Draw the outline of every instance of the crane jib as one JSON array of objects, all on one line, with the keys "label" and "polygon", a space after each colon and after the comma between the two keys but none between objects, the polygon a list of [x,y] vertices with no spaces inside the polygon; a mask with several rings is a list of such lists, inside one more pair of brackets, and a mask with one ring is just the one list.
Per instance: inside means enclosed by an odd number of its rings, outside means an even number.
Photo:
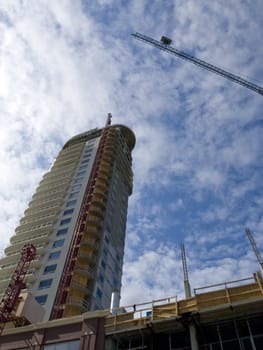
[{"label": "crane jib", "polygon": [[170,46],[172,40],[164,36],[161,38],[161,42],[156,40],[139,33],[136,33],[131,35],[135,37],[135,38],[160,49],[167,52],[198,65],[198,66],[230,80],[258,93],[263,96],[263,88],[253,83],[248,81],[241,77],[224,70],[205,61],[197,58],[175,48]]}]

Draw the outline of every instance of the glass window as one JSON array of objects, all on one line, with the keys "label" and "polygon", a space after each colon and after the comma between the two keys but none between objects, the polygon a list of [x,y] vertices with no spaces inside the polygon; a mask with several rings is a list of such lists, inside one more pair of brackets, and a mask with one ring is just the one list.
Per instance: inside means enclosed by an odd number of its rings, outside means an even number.
[{"label": "glass window", "polygon": [[118,287],[118,282],[116,278],[113,278],[113,287],[116,288]]},{"label": "glass window", "polygon": [[48,259],[51,260],[59,258],[59,257],[61,253],[60,251],[58,251],[50,253]]},{"label": "glass window", "polygon": [[47,294],[45,295],[36,296],[35,298],[38,302],[38,303],[42,305],[45,304],[45,303],[47,299],[48,295]]},{"label": "glass window", "polygon": [[44,345],[43,350],[79,350],[80,340],[75,340],[73,341],[64,342],[60,343],[56,343],[47,345]]},{"label": "glass window", "polygon": [[57,265],[58,264],[52,264],[54,265],[49,265],[45,267],[43,274],[51,273],[55,272]]},{"label": "glass window", "polygon": [[103,251],[104,255],[107,256],[108,254],[108,248],[107,250],[104,246]]},{"label": "glass window", "polygon": [[53,246],[52,244],[52,248],[55,248],[63,246],[65,239],[62,239],[54,241]]},{"label": "glass window", "polygon": [[77,191],[81,188],[81,184],[77,184],[79,185],[75,185],[71,187],[72,192],[73,191]]},{"label": "glass window", "polygon": [[[87,159],[83,159],[81,162],[82,165],[85,164],[89,163],[89,158],[85,158]],[[83,168],[87,167],[85,166],[87,165],[80,167]],[[80,169],[80,168],[79,168],[79,169]]]},{"label": "glass window", "polygon": [[64,225],[70,223],[71,219],[72,218],[67,218],[62,220],[61,219],[60,225]]},{"label": "glass window", "polygon": [[75,184],[78,183],[82,182],[83,178],[84,177],[81,177],[77,178],[74,182]]},{"label": "glass window", "polygon": [[80,171],[81,171],[88,168],[86,167],[88,166],[84,165],[80,167],[79,170]]},{"label": "glass window", "polygon": [[74,209],[75,208],[70,208],[72,209],[68,209],[64,211],[63,215],[65,216],[73,213]]},{"label": "glass window", "polygon": [[101,273],[99,276],[99,281],[102,283],[104,283],[104,277]]},{"label": "glass window", "polygon": [[67,201],[66,207],[69,207],[75,205],[77,201],[76,200],[72,200],[68,202]]},{"label": "glass window", "polygon": [[71,193],[69,196],[69,200],[70,199],[76,198],[79,192],[73,192],[75,193]]},{"label": "glass window", "polygon": [[104,270],[106,268],[106,264],[104,260],[102,260],[101,262],[101,266],[103,267]]},{"label": "glass window", "polygon": [[63,228],[65,229],[61,229],[57,231],[56,236],[59,236],[64,235],[68,232],[68,228]]},{"label": "glass window", "polygon": [[85,171],[81,171],[77,173],[76,177],[78,177],[83,175],[87,172]]},{"label": "glass window", "polygon": [[48,287],[50,287],[52,283],[52,279],[48,279],[40,281],[38,289],[50,288]]},{"label": "glass window", "polygon": [[102,297],[102,292],[99,287],[98,289],[97,287],[96,296],[100,298]]}]

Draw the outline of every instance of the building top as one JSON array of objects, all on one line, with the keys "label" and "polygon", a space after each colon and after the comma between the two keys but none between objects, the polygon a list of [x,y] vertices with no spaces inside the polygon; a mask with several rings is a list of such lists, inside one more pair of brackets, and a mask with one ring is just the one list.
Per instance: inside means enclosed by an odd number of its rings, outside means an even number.
[{"label": "building top", "polygon": [[[63,148],[64,149],[70,145],[85,141],[100,136],[101,133],[103,129],[101,128],[102,129],[95,128],[83,133],[81,133],[73,137],[67,141]],[[119,128],[122,132],[131,151],[134,148],[136,141],[135,135],[131,129],[125,126],[120,124],[116,124],[109,127],[117,129]]]}]

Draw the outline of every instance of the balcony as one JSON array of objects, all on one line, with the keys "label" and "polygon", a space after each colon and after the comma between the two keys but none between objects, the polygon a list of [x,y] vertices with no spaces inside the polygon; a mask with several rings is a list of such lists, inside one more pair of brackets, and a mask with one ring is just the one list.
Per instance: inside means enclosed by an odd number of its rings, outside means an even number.
[{"label": "balcony", "polygon": [[84,235],[90,238],[94,238],[96,239],[100,238],[102,233],[101,234],[101,229],[97,229],[96,227],[94,228],[93,226],[89,226],[87,225],[85,230]]},{"label": "balcony", "polygon": [[72,178],[74,174],[74,172],[72,171],[68,173],[65,173],[65,171],[60,173],[62,174],[61,175],[55,174],[50,175],[49,177],[43,178],[39,185],[38,190],[41,188],[41,190],[45,188],[51,188],[49,189],[59,186],[57,185],[65,184],[71,181]]},{"label": "balcony", "polygon": [[20,252],[16,252],[15,254],[4,257],[0,259],[0,266],[16,265],[14,266],[16,266],[19,260],[21,255]]},{"label": "balcony", "polygon": [[92,204],[96,205],[98,207],[102,210],[105,210],[106,206],[106,193],[105,196],[101,196],[104,198],[99,198],[101,197],[97,196],[97,193],[95,192],[92,198]]},{"label": "balcony", "polygon": [[91,214],[96,217],[100,218],[102,221],[104,217],[104,211],[102,210],[98,207],[96,207],[94,203],[92,203],[89,209],[89,214]]},{"label": "balcony", "polygon": [[[32,244],[37,247],[42,248],[40,247],[44,247],[49,243],[49,239],[48,236],[43,236],[33,239],[27,240],[26,244]],[[5,249],[5,254],[7,255],[11,255],[21,250],[23,247],[25,243],[18,243],[10,246]]]},{"label": "balcony", "polygon": [[74,291],[79,291],[85,294],[86,295],[91,295],[92,293],[92,289],[90,285],[90,281],[86,281],[85,283],[81,283],[81,282],[74,280],[73,279],[70,285],[70,293],[71,295],[74,294]]},{"label": "balcony", "polygon": [[22,223],[15,229],[16,234],[18,234],[22,233],[26,231],[30,231],[44,227],[51,226],[51,225],[53,226],[57,220],[57,215],[53,215],[53,216],[44,217],[32,222],[26,223]]},{"label": "balcony", "polygon": [[48,236],[52,233],[53,229],[53,227],[52,227],[48,229],[46,228],[39,229],[37,230],[27,231],[18,235],[14,235],[10,240],[11,244],[22,243],[26,243],[30,240],[41,237],[45,237],[48,238]]},{"label": "balcony", "polygon": [[80,264],[83,263],[85,264],[85,262],[88,263],[94,263],[96,260],[96,256],[92,251],[88,250],[81,249],[78,254],[78,258],[77,256],[78,261]]},{"label": "balcony", "polygon": [[84,312],[88,310],[89,306],[89,302],[85,300],[86,299],[79,297],[71,296],[67,299],[66,306],[66,310],[64,311],[68,312],[70,311],[68,307],[72,307],[76,308],[82,312]]},{"label": "balcony", "polygon": [[87,247],[86,249],[92,250],[93,251],[97,251],[97,248],[98,250],[100,240],[93,238],[87,237],[87,235],[84,235],[82,238],[80,245],[84,247],[84,248]]},{"label": "balcony", "polygon": [[29,208],[25,211],[25,215],[23,219],[20,221],[36,221],[36,218],[44,216],[46,216],[54,214],[58,214],[60,211],[60,204],[56,203],[52,203],[54,204],[34,208],[34,207]]},{"label": "balcony", "polygon": [[73,275],[74,276],[78,276],[87,277],[91,279],[94,279],[95,274],[95,270],[94,269],[91,265],[88,265],[80,264],[78,261],[74,268]]},{"label": "balcony", "polygon": [[100,185],[99,186],[104,188],[104,190],[107,190],[109,185],[110,179],[110,178],[107,174],[107,176],[103,173],[102,172],[98,172],[96,179],[96,185]]},{"label": "balcony", "polygon": [[49,190],[43,189],[45,190],[38,191],[33,195],[32,200],[42,200],[40,199],[45,198],[56,195],[60,196],[65,194],[65,190],[66,192],[69,186],[65,186],[66,185],[62,186],[57,186]]},{"label": "balcony", "polygon": [[49,221],[54,219],[57,218],[58,215],[60,211],[58,210],[49,210],[49,212],[45,213],[41,212],[37,215],[27,215],[20,220],[20,225],[18,226],[30,225],[40,223],[40,222],[43,223],[47,220],[49,220]]},{"label": "balcony", "polygon": [[45,223],[41,223],[35,224],[37,223],[29,224],[28,223],[28,227],[24,228],[23,226],[18,226],[16,230],[16,236],[21,236],[26,233],[37,232],[39,232],[45,230],[48,232],[51,232],[56,221],[56,220],[51,221],[49,220]]}]

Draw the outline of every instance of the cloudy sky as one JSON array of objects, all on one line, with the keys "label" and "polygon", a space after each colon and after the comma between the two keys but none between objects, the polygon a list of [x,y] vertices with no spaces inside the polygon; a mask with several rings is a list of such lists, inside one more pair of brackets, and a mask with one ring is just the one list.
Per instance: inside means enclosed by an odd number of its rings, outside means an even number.
[{"label": "cloudy sky", "polygon": [[130,200],[121,304],[125,305],[176,295],[183,296],[183,278],[180,255],[180,243],[185,243],[191,287],[197,287],[251,276],[259,267],[245,233],[245,227],[250,227],[259,248],[263,253],[263,218],[262,214],[263,194],[262,179],[263,131],[263,96],[136,40],[129,34],[139,32],[157,39],[164,35],[173,39],[173,46],[219,66],[263,86],[263,68],[262,64],[263,0],[170,0],[135,0],[131,1],[89,0],[0,0],[0,180],[0,254],[1,256],[42,175],[47,171],[60,148],[70,137],[91,128],[104,126],[108,111],[113,114],[113,123],[123,123],[135,131],[137,142],[133,155],[134,163],[134,192]]}]

